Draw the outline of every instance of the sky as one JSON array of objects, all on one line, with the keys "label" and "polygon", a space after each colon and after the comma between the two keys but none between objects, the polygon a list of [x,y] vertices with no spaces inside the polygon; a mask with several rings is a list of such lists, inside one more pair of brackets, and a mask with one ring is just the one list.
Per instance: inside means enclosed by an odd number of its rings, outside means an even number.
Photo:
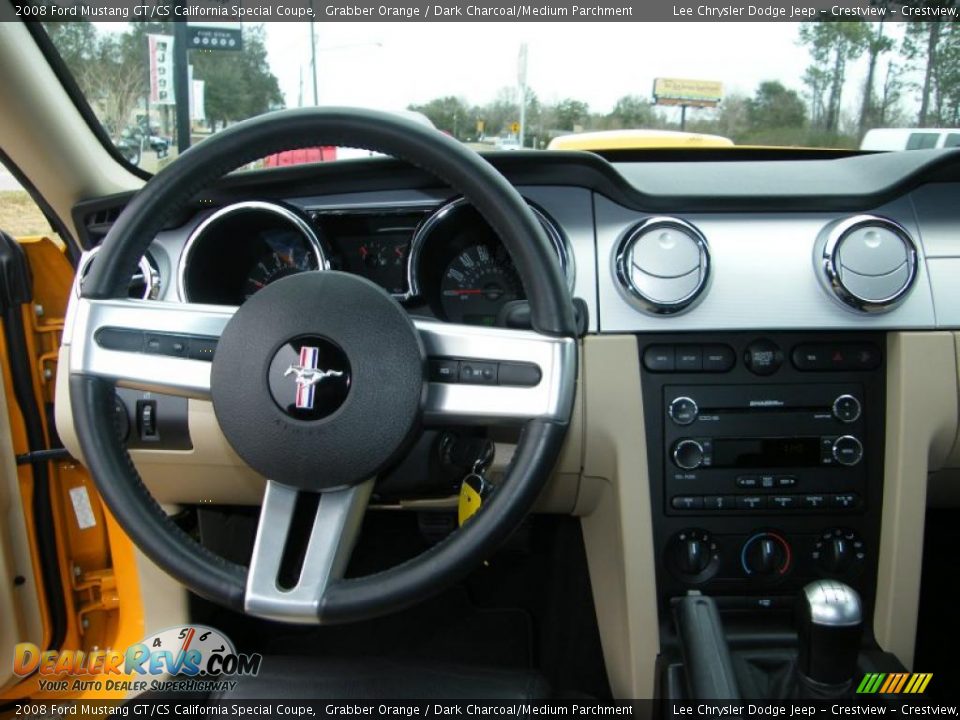
[{"label": "sky", "polygon": [[[315,23],[319,104],[355,105],[393,110],[448,94],[464,97],[470,103],[483,104],[493,99],[502,87],[516,87],[519,45],[528,44],[528,85],[547,104],[568,97],[584,100],[594,112],[609,112],[618,98],[629,93],[649,97],[655,76],[723,81],[725,92],[751,95],[760,81],[776,79],[801,92],[802,76],[809,63],[808,51],[797,43],[799,24],[782,22],[761,23],[326,23]],[[290,107],[300,104],[302,71],[302,104],[313,104],[310,59],[309,23],[267,23],[267,44],[270,61]],[[850,67],[844,107],[852,108],[858,104],[865,72],[864,60]]]},{"label": "sky", "polygon": [[[519,48],[525,42],[528,47],[527,84],[545,104],[571,97],[588,103],[592,112],[609,113],[618,98],[630,94],[649,98],[655,77],[667,77],[722,81],[725,94],[752,95],[760,81],[777,80],[800,93],[804,90],[802,76],[810,61],[808,51],[797,43],[799,24],[790,22],[713,22],[637,23],[559,22],[519,23],[317,22],[314,26],[319,105],[349,105],[394,111],[447,95],[462,97],[472,104],[486,104],[503,88],[516,88]],[[279,22],[265,24],[269,62],[289,107],[313,104],[310,52],[310,22]],[[866,69],[865,57],[849,65],[842,106],[847,113],[858,111]],[[878,89],[889,61],[903,62],[895,52],[886,55],[877,70]],[[886,25],[888,34],[899,40],[900,23]],[[97,23],[103,30],[121,31],[120,23]]]}]

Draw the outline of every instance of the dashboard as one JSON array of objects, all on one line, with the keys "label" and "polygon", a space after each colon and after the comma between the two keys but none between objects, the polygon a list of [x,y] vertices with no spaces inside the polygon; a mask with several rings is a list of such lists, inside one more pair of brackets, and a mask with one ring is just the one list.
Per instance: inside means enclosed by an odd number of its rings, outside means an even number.
[{"label": "dashboard", "polygon": [[[608,160],[582,153],[512,153],[510,158],[489,157],[516,185],[539,217],[574,296],[584,303],[588,333],[764,329],[924,329],[960,327],[960,294],[953,279],[960,273],[957,196],[958,162],[956,152],[919,152],[804,159],[697,161]],[[145,261],[149,297],[169,301],[237,305],[266,284],[294,272],[335,269],[361,275],[392,293],[413,314],[453,322],[508,325],[510,310],[526,296],[512,263],[497,235],[475,210],[424,174],[385,158],[247,173],[225,179],[154,240]],[[127,198],[120,196],[77,205],[74,216],[88,247],[94,248]],[[854,254],[872,254],[871,243],[883,245],[858,267]],[[840,237],[847,259],[840,263]]]}]

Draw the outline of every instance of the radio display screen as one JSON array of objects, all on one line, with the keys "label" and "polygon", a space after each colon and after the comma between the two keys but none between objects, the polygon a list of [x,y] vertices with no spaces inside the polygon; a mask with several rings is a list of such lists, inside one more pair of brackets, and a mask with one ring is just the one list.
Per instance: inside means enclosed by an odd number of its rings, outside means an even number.
[{"label": "radio display screen", "polygon": [[811,467],[821,465],[820,437],[796,437],[774,438],[713,438],[712,467],[761,468]]}]

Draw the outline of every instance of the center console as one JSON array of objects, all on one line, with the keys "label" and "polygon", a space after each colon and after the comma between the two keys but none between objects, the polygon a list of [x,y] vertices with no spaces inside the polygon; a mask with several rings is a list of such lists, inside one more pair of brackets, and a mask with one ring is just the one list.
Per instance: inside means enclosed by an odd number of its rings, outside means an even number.
[{"label": "center console", "polygon": [[[655,550],[657,554],[657,589],[662,647],[669,649],[678,639],[671,615],[678,599],[695,592],[713,598],[735,649],[739,638],[762,644],[795,644],[794,613],[805,586],[817,580],[840,581],[860,595],[864,617],[871,618],[875,601],[882,494],[884,431],[884,338],[882,333],[775,333],[659,334],[639,337]],[[874,642],[867,621],[863,643]]]}]

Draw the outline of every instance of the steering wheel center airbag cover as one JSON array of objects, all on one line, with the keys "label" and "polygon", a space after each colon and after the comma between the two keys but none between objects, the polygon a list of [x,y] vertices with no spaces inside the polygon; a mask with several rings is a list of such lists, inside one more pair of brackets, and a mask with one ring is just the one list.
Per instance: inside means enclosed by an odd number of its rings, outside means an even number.
[{"label": "steering wheel center airbag cover", "polygon": [[423,390],[424,351],[415,327],[402,307],[382,289],[365,279],[338,272],[308,272],[285,278],[269,285],[242,305],[223,331],[213,360],[211,390],[216,418],[233,449],[254,469],[269,479],[304,489],[317,491],[355,484],[379,473],[397,457],[417,427]]}]

